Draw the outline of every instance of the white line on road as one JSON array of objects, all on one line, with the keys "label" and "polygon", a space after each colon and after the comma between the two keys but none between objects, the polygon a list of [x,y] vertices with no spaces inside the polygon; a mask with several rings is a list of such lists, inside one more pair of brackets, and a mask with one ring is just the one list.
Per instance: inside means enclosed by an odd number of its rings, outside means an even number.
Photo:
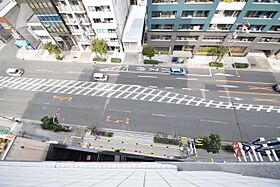
[{"label": "white line on road", "polygon": [[233,99],[239,101],[244,100],[241,98],[236,97],[222,96],[218,96],[221,98],[229,99]]},{"label": "white line on road", "polygon": [[52,103],[47,102],[45,103],[41,103],[45,105],[50,105]]},{"label": "white line on road", "polygon": [[136,77],[145,78],[159,78],[156,76],[149,76],[139,75]]},{"label": "white line on road", "polygon": [[228,124],[228,122],[224,121],[211,120],[201,119],[199,120],[202,122],[212,123],[221,124]]},{"label": "white line on road", "polygon": [[267,128],[271,128],[280,129],[280,126],[276,127],[273,127],[265,125],[254,125],[256,124],[252,125],[252,126],[257,127]]},{"label": "white line on road", "polygon": [[152,88],[157,88],[157,86],[148,85],[150,86],[147,87]]},{"label": "white line on road", "polygon": [[182,90],[192,90],[192,88],[182,88]]},{"label": "white line on road", "polygon": [[152,113],[152,116],[159,117],[173,118],[177,118],[177,116],[168,115],[162,114]]},{"label": "white line on road", "polygon": [[215,85],[218,87],[231,88],[239,88],[239,86],[231,85]]},{"label": "white line on road", "polygon": [[42,72],[52,72],[54,71],[48,70],[37,70],[35,71]]},{"label": "white line on road", "polygon": [[165,87],[165,89],[174,89],[174,87]]},{"label": "white line on road", "polygon": [[73,71],[69,71],[66,73],[77,74],[84,74],[84,72],[79,72]]},{"label": "white line on road", "polygon": [[211,90],[205,89],[200,89],[200,91],[203,91],[206,92]]},{"label": "white line on road", "polygon": [[120,112],[127,113],[131,113],[131,111],[125,110],[111,109],[107,109],[110,111]]},{"label": "white line on road", "polygon": [[177,80],[199,80],[196,78],[183,78],[177,77]]},{"label": "white line on road", "polygon": [[235,75],[224,73],[217,73],[213,75],[220,76],[224,76],[228,77],[231,76],[235,76]]},{"label": "white line on road", "polygon": [[121,74],[107,74],[110,76],[119,76]]}]

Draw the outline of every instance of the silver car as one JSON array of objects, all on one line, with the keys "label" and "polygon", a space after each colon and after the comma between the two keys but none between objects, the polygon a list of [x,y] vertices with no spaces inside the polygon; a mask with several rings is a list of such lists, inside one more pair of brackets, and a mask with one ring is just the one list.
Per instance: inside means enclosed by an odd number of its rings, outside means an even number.
[{"label": "silver car", "polygon": [[94,73],[93,76],[93,81],[100,81],[104,82],[108,81],[109,77],[107,74],[103,73]]}]

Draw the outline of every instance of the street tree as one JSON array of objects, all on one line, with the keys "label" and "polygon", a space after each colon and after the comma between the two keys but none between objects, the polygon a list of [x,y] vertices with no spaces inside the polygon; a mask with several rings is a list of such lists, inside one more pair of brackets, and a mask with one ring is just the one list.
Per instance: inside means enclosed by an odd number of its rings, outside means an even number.
[{"label": "street tree", "polygon": [[108,49],[108,45],[106,41],[102,39],[96,38],[92,41],[91,46],[91,51],[94,52],[95,52],[97,58],[101,58],[104,54],[106,54]]},{"label": "street tree", "polygon": [[208,152],[212,152],[213,154],[218,153],[219,153],[219,152],[221,145],[221,140],[219,135],[214,133],[212,133],[208,136],[203,137],[203,148]]},{"label": "street tree", "polygon": [[48,50],[49,54],[54,54],[56,55],[56,59],[60,60],[63,58],[60,56],[61,52],[60,47],[59,49],[58,45],[54,44],[51,43],[53,42],[49,42],[44,45],[44,49]]},{"label": "street tree", "polygon": [[228,50],[225,46],[219,45],[221,46],[213,48],[212,53],[215,57],[216,56],[215,62],[218,63],[220,63],[225,54],[229,51]]},{"label": "street tree", "polygon": [[155,54],[156,53],[155,48],[151,45],[144,45],[143,47],[142,54],[145,56],[149,57],[150,61],[151,59]]}]

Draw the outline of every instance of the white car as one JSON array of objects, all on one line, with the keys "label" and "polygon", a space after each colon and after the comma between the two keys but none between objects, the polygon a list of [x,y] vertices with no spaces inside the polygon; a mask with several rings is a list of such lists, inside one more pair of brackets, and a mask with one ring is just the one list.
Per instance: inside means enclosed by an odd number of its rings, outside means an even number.
[{"label": "white car", "polygon": [[23,69],[13,68],[8,68],[6,71],[7,74],[11,76],[18,77],[22,76],[24,72],[24,70]]},{"label": "white car", "polygon": [[104,82],[108,81],[109,77],[107,74],[103,73],[94,73],[93,76],[93,80],[96,81],[100,81]]}]

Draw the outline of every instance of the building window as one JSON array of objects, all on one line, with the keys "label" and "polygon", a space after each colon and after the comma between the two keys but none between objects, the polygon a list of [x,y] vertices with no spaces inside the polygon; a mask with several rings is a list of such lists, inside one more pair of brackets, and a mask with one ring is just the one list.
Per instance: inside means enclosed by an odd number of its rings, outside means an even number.
[{"label": "building window", "polygon": [[271,26],[271,27],[269,31],[271,31],[280,32],[280,25],[275,25]]},{"label": "building window", "polygon": [[106,12],[111,11],[110,6],[106,5],[102,6],[88,6],[88,10],[91,12],[103,12],[108,11]]},{"label": "building window", "polygon": [[181,17],[186,18],[191,18],[189,17],[194,18],[206,18],[208,16],[209,12],[210,11],[184,11],[183,10],[182,15]]},{"label": "building window", "polygon": [[212,0],[185,0],[185,3],[211,3],[214,1]]},{"label": "building window", "polygon": [[163,25],[159,24],[152,24],[151,27],[152,30],[172,30],[174,26],[173,24],[161,24]]},{"label": "building window", "polygon": [[202,30],[203,25],[199,24],[179,24],[178,29],[179,30],[190,30],[195,31]]},{"label": "building window", "polygon": [[152,11],[152,18],[175,18],[176,16],[176,11]]},{"label": "building window", "polygon": [[101,19],[97,18],[94,18],[93,21],[95,23],[101,23]]},{"label": "building window", "polygon": [[230,30],[230,29],[232,25],[233,24],[211,24],[209,28],[209,30],[220,31],[226,30]]},{"label": "building window", "polygon": [[116,33],[116,29],[108,29],[108,33]]},{"label": "building window", "polygon": [[273,18],[277,12],[278,11],[248,11],[244,17],[247,18],[258,18],[262,19]]},{"label": "building window", "polygon": [[49,36],[39,36],[41,39],[46,40],[51,39]]},{"label": "building window", "polygon": [[43,30],[45,29],[41,26],[31,26],[30,28],[35,31],[36,30]]},{"label": "building window", "polygon": [[249,30],[255,32],[253,31],[257,32],[262,31],[265,27],[265,25],[250,25],[250,26]]},{"label": "building window", "polygon": [[151,41],[156,40],[171,41],[171,36],[169,35],[151,35],[151,40],[153,40]]},{"label": "building window", "polygon": [[202,41],[209,41],[218,42],[222,42],[224,39],[224,37],[212,37],[206,36],[208,37],[204,37]]},{"label": "building window", "polygon": [[254,37],[240,37],[238,36],[235,40],[235,41],[246,42],[251,42],[256,38]]},{"label": "building window", "polygon": [[198,37],[199,36],[177,36],[176,39],[178,41],[197,41]]}]

